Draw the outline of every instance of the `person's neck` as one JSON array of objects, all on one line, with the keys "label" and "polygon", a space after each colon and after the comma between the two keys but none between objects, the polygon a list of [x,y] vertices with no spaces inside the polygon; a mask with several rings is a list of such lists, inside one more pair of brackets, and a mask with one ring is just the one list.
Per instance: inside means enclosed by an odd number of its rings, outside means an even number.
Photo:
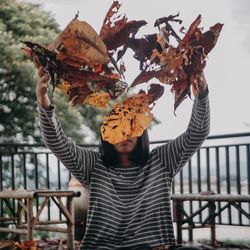
[{"label": "person's neck", "polygon": [[120,164],[125,167],[126,167],[130,166],[132,162],[129,160],[129,155],[125,154],[123,155],[122,153],[119,157],[120,161]]}]

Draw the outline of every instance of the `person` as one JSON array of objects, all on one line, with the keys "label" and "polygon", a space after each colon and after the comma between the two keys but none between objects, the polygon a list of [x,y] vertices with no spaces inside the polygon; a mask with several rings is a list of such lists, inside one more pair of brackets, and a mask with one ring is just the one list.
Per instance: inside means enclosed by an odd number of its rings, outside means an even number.
[{"label": "person", "polygon": [[38,112],[42,136],[47,146],[79,182],[87,188],[89,195],[89,202],[85,232],[81,245],[81,249],[94,250],[102,249],[111,250],[128,250],[197,249],[176,245],[173,227],[170,202],[171,185],[175,176],[199,148],[209,134],[209,110],[208,89],[204,73],[201,72],[199,83],[199,94],[194,100],[191,118],[186,131],[175,139],[155,148],[149,153],[149,141],[147,129],[139,138],[129,138],[125,141],[112,145],[102,140],[102,153],[80,147],[71,139],[67,137],[63,131],[55,113],[55,107],[51,105],[47,91],[50,78],[42,66],[38,68],[39,79],[36,90],[38,105]]}]

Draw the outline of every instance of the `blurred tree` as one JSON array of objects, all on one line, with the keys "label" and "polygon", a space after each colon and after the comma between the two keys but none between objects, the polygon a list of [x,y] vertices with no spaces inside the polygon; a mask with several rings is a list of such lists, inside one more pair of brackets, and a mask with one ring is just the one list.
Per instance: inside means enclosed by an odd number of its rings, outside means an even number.
[{"label": "blurred tree", "polygon": [[[40,141],[40,133],[37,124],[37,118],[35,91],[35,86],[37,79],[36,70],[32,62],[25,58],[21,50],[22,45],[21,40],[25,40],[35,42],[46,45],[50,43],[57,35],[60,31],[56,22],[50,13],[44,11],[37,5],[16,1],[18,0],[1,0],[0,3],[0,142],[32,142]],[[67,135],[71,136],[79,143],[84,143],[85,135],[82,128],[83,120],[79,111],[67,104],[65,100],[59,92],[54,95],[54,102],[63,127]],[[93,114],[87,117],[92,121],[88,124],[93,124],[97,115]],[[91,125],[90,129],[98,129]]]}]

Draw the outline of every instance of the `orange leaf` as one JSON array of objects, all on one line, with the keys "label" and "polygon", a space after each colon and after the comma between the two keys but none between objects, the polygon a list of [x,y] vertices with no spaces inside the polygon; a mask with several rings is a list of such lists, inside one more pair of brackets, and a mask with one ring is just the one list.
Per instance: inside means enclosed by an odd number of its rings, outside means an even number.
[{"label": "orange leaf", "polygon": [[75,17],[68,25],[65,29],[59,36],[54,43],[51,44],[49,48],[58,52],[57,59],[69,65],[76,66],[87,65],[91,67],[102,64],[106,64],[109,62],[109,58],[106,46],[105,45],[96,32],[87,22],[80,21]]},{"label": "orange leaf", "polygon": [[110,97],[108,93],[101,91],[103,92],[95,92],[91,94],[88,95],[85,99],[83,103],[83,104],[87,104],[95,107],[98,108],[102,109],[107,108],[108,102],[110,101]]},{"label": "orange leaf", "polygon": [[64,95],[69,95],[70,84],[64,81],[61,82],[61,83],[56,86]]},{"label": "orange leaf", "polygon": [[112,144],[115,144],[123,141],[130,137],[139,137],[143,132],[149,125],[152,119],[152,115],[151,110],[149,107],[150,97],[144,93],[140,93],[135,96],[126,98],[121,104],[117,104],[113,107],[111,111],[104,119],[103,125],[101,126],[101,130],[102,138]]}]

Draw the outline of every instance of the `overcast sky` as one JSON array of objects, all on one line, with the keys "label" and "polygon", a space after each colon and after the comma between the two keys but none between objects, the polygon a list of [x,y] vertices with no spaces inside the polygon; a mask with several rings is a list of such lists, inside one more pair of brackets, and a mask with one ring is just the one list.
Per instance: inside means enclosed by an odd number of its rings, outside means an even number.
[{"label": "overcast sky", "polygon": [[[148,23],[146,27],[141,29],[141,34],[146,34],[155,33],[157,30],[153,28],[153,23],[157,18],[174,14],[180,11],[180,17],[183,21],[183,25],[188,28],[192,21],[200,14],[202,15],[202,25],[205,31],[218,22],[223,23],[224,26],[216,46],[210,54],[206,64],[205,73],[209,85],[210,95],[211,117],[211,131],[210,135],[246,132],[250,131],[250,64],[250,49],[249,45],[250,37],[250,0],[244,0],[157,0],[152,1],[138,0],[122,0],[121,13],[126,13],[129,20],[146,20]],[[68,24],[78,11],[80,12],[79,19],[87,21],[98,33],[100,29],[105,15],[113,0],[25,0],[29,2],[41,4],[43,9],[51,12],[59,24],[62,30]],[[169,139],[177,136],[186,129],[191,114],[192,100],[186,99],[177,110],[177,116],[174,116],[173,109],[174,98],[170,91],[170,86],[165,86],[165,93],[157,103],[153,110],[155,117],[161,121],[161,124],[154,127],[150,132],[150,140],[156,140]],[[130,83],[137,76],[139,64],[132,57],[132,52],[129,59],[125,61],[127,72],[125,73],[127,82]]]}]

